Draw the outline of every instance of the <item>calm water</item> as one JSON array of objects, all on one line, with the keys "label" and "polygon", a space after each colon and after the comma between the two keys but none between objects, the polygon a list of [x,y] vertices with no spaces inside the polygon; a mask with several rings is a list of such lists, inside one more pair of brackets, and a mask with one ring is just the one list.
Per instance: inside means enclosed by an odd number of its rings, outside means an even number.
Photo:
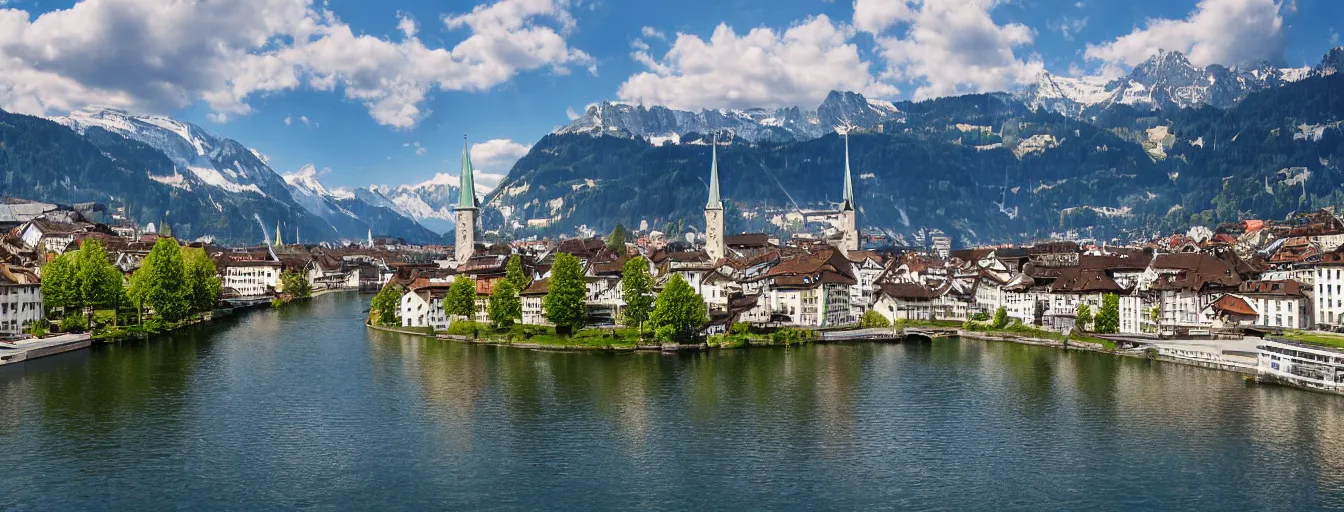
[{"label": "calm water", "polygon": [[946,341],[923,345],[837,345],[685,355],[544,353],[438,342],[368,331],[359,323],[368,298],[345,293],[278,311],[263,311],[161,340],[104,347],[0,369],[0,510],[311,509],[640,509],[1245,510],[1344,508],[1344,398],[1244,383],[1236,374],[1008,344]]}]

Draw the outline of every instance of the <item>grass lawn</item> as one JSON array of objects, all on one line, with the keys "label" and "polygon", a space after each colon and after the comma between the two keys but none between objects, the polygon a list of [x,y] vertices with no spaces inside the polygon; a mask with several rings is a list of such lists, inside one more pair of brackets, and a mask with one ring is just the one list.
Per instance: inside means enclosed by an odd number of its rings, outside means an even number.
[{"label": "grass lawn", "polygon": [[1065,342],[1070,341],[1092,343],[1100,345],[1107,350],[1114,350],[1118,347],[1114,342],[1106,339],[1076,333],[1068,336],[1058,332],[1036,328],[1032,326],[1020,324],[1011,324],[1001,329],[996,329],[988,322],[972,322],[974,328],[968,330],[976,332],[1007,334],[1014,334],[1022,336],[1054,340],[1052,341]]},{"label": "grass lawn", "polygon": [[1302,331],[1291,330],[1284,333],[1284,337],[1289,340],[1302,343],[1326,346],[1334,348],[1344,348],[1344,336],[1334,335],[1322,333],[1309,333]]}]

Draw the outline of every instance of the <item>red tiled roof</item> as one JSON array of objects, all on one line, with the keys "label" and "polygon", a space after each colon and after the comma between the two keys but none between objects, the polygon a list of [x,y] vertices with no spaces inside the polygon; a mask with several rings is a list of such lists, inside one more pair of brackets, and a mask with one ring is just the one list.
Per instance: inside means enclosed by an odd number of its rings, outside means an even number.
[{"label": "red tiled roof", "polygon": [[1224,295],[1211,305],[1214,310],[1232,314],[1247,316],[1257,316],[1257,312],[1242,298],[1232,295]]}]

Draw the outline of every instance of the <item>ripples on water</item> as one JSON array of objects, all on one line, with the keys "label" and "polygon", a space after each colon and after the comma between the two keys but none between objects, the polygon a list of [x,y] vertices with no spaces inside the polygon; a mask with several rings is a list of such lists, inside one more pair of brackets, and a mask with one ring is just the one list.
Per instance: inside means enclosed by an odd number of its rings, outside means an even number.
[{"label": "ripples on water", "polygon": [[453,344],[364,330],[359,319],[368,297],[328,296],[278,311],[263,311],[151,342],[130,343],[0,368],[0,510],[167,509],[593,509],[1278,510],[1344,508],[1344,398],[1248,384],[1235,374],[1086,353],[967,340],[905,345],[835,345],[683,355],[550,353]]}]

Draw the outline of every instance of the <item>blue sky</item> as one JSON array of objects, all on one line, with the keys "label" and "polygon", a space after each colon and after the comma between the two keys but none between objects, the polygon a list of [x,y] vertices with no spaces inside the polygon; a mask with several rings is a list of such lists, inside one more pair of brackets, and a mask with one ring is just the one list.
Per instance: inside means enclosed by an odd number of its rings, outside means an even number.
[{"label": "blue sky", "polygon": [[1266,59],[1288,66],[1314,65],[1344,30],[1344,2],[1333,0],[685,0],[678,2],[591,0],[400,1],[310,0],[104,0],[64,1],[0,0],[0,109],[48,116],[98,104],[179,117],[262,151],[280,174],[313,164],[328,187],[415,183],[439,173],[457,174],[463,134],[469,134],[483,182],[492,185],[532,143],[596,101],[619,100],[686,108],[800,105],[812,109],[830,89],[848,89],[894,101],[1017,87],[1044,70],[1063,75],[1121,73],[1159,47],[1186,51],[1196,64],[1227,64]]}]

